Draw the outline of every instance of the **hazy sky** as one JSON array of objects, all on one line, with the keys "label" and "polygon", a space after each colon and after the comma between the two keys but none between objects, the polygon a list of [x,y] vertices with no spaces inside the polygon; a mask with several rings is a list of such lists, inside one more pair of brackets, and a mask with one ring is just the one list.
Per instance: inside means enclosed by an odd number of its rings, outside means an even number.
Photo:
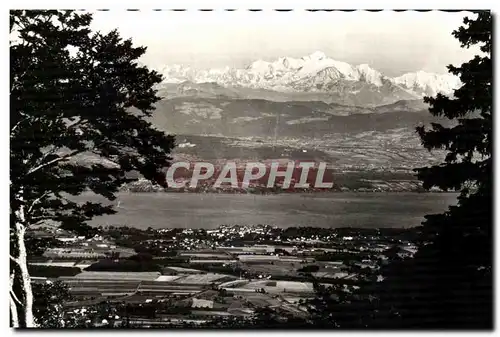
[{"label": "hazy sky", "polygon": [[202,68],[232,66],[242,67],[257,59],[272,60],[281,56],[301,57],[320,50],[333,59],[354,64],[366,63],[389,76],[395,76],[408,72],[421,70],[445,74],[447,64],[459,64],[471,58],[478,51],[461,49],[458,41],[451,35],[452,31],[462,24],[463,17],[472,14],[464,12],[453,13],[439,12],[367,12],[363,11],[349,12],[312,13],[303,11],[285,12],[250,12],[246,11],[226,12],[221,11],[207,12],[190,12],[152,11],[130,12],[119,10],[94,13],[93,29],[108,31],[117,27],[123,37],[131,37],[135,44],[147,46],[148,50],[142,61],[152,67],[158,67],[169,64],[181,64]]}]

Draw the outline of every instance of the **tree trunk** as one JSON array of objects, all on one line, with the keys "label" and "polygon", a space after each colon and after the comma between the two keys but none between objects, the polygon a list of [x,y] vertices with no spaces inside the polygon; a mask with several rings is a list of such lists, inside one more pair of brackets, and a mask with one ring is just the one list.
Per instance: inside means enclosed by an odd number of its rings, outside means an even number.
[{"label": "tree trunk", "polygon": [[27,263],[27,255],[26,248],[24,240],[26,227],[20,224],[16,224],[16,228],[18,233],[18,245],[19,249],[18,264],[21,271],[21,287],[24,292],[24,305],[22,309],[24,317],[25,327],[29,328],[36,327],[36,326],[33,314],[33,296],[30,276],[28,272]]},{"label": "tree trunk", "polygon": [[[36,327],[36,325],[33,313],[33,296],[30,276],[28,272],[27,261],[27,253],[25,243],[25,234],[26,228],[25,223],[25,212],[22,197],[22,193],[20,198],[21,204],[18,210],[15,211],[16,222],[15,223],[15,236],[17,248],[17,256],[13,257],[12,260],[17,266],[20,273],[19,277],[15,277],[13,281],[13,286],[16,282],[20,282],[16,289],[21,289],[21,294],[18,294],[17,298],[22,302],[22,306],[18,307],[17,316],[19,327],[26,328],[31,328]],[[15,289],[11,289],[13,293]]]},{"label": "tree trunk", "polygon": [[14,283],[15,276],[15,272],[13,271],[10,277],[10,303],[11,323],[11,327],[16,328],[20,327],[19,326],[18,309],[16,304],[14,296],[12,288]]}]

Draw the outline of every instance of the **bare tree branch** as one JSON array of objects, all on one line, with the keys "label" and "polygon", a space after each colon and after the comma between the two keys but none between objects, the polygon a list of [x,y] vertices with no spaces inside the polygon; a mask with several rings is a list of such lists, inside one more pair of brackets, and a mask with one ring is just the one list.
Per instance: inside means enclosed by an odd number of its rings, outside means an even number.
[{"label": "bare tree branch", "polygon": [[14,270],[10,277],[10,305],[11,317],[12,327],[17,328],[19,328],[19,320],[17,306],[15,302],[16,299],[20,305],[22,305],[15,295],[12,289],[14,282],[15,274]]},{"label": "bare tree branch", "polygon": [[19,264],[19,260],[15,258],[11,255],[9,255],[11,260],[17,264]]}]

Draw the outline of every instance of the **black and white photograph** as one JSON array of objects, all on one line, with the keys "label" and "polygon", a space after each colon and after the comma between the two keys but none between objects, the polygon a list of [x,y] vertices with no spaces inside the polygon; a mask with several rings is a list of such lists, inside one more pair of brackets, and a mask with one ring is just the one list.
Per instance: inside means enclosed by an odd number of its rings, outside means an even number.
[{"label": "black and white photograph", "polygon": [[492,36],[494,12],[487,10],[373,10],[253,9],[243,6],[238,9],[105,9],[99,10],[9,9],[9,150],[10,221],[9,322],[13,329],[301,330],[424,330],[494,330],[493,130],[493,93]]}]

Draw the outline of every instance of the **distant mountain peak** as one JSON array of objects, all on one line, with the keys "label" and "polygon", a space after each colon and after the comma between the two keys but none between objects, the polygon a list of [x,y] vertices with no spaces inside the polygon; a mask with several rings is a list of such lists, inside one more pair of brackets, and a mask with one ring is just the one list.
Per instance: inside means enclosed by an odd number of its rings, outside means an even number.
[{"label": "distant mountain peak", "polygon": [[227,67],[219,69],[197,70],[179,65],[167,66],[159,71],[164,75],[166,83],[180,83],[186,81],[190,81],[194,83],[214,83],[227,88],[242,88],[271,90],[276,92],[317,93],[341,95],[340,103],[351,101],[354,95],[364,95],[368,98],[355,99],[355,101],[371,101],[366,104],[385,104],[403,99],[417,99],[427,95],[433,96],[439,92],[450,95],[460,84],[458,78],[449,74],[442,75],[419,71],[393,78],[386,76],[366,63],[355,66],[329,57],[323,51],[315,51],[310,54],[299,58],[283,56],[271,61],[261,60],[256,60],[244,68],[235,68]]},{"label": "distant mountain peak", "polygon": [[312,60],[319,60],[326,59],[327,57],[325,53],[321,51],[316,51],[314,52],[304,58],[308,58]]},{"label": "distant mountain peak", "polygon": [[393,79],[394,83],[399,85],[406,89],[411,90],[420,96],[427,95],[433,96],[440,92],[446,94],[450,94],[459,87],[461,83],[458,77],[451,74],[439,74],[431,73],[420,70],[416,72],[407,73]]}]

